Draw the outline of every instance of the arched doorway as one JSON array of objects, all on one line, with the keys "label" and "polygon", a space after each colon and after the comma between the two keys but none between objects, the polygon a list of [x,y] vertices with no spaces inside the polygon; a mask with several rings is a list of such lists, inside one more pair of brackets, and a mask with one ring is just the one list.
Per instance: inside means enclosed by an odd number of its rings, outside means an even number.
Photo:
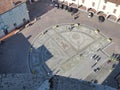
[{"label": "arched doorway", "polygon": [[97,13],[99,22],[104,22],[106,18],[107,15],[102,11],[100,11]]},{"label": "arched doorway", "polygon": [[117,21],[120,25],[120,16],[117,20]]},{"label": "arched doorway", "polygon": [[88,8],[87,13],[88,11],[88,17],[93,17],[96,12],[96,10],[92,8]]},{"label": "arched doorway", "polygon": [[107,19],[115,22],[117,19],[117,17],[113,15],[108,15]]},{"label": "arched doorway", "polygon": [[78,5],[78,9],[84,11],[85,11],[87,10],[86,6],[80,5],[79,7]]},{"label": "arched doorway", "polygon": [[93,8],[88,8],[88,10],[86,11],[94,13],[94,15],[97,11]]}]

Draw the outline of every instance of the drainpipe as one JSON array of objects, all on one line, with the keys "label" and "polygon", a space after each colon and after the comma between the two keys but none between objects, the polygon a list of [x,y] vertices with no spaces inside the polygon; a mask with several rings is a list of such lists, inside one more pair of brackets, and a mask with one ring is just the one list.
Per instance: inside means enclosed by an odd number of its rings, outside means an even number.
[{"label": "drainpipe", "polygon": [[99,0],[98,7],[97,8],[97,12],[100,6],[101,0]]},{"label": "drainpipe", "polygon": [[77,7],[79,7],[79,0],[77,0]]},{"label": "drainpipe", "polygon": [[30,4],[32,4],[32,2],[33,1],[29,0]]}]

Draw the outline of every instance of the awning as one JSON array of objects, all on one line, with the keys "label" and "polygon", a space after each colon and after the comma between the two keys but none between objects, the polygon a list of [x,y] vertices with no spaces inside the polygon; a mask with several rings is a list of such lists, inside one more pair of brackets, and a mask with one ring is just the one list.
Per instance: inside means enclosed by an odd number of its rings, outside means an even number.
[{"label": "awning", "polygon": [[78,8],[77,4],[72,3],[68,6],[70,6],[74,8]]},{"label": "awning", "polygon": [[97,13],[99,21],[100,22],[104,22],[105,21],[105,17],[108,16],[103,12],[101,11]]},{"label": "awning", "polygon": [[67,5],[69,4],[67,3],[69,2],[65,1],[63,2],[62,3],[62,4]]},{"label": "awning", "polygon": [[87,8],[84,6],[82,5],[78,7],[81,11],[82,10],[86,11]]},{"label": "awning", "polygon": [[97,15],[100,16],[106,17],[107,16],[104,12],[100,11],[102,12],[98,12]]},{"label": "awning", "polygon": [[91,12],[96,13],[98,11],[94,10],[96,9],[90,8],[89,7],[88,12]]},{"label": "awning", "polygon": [[117,17],[113,15],[110,15],[106,18],[113,21],[116,21],[117,19]]}]

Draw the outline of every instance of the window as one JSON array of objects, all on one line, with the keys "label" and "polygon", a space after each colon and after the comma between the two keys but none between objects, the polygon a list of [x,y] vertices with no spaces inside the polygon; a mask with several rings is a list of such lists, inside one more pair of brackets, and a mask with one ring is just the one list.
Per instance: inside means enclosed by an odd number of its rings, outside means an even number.
[{"label": "window", "polygon": [[115,9],[114,8],[113,13],[116,13],[117,10]]},{"label": "window", "polygon": [[103,7],[103,10],[107,9],[106,8],[105,4]]},{"label": "window", "polygon": [[23,17],[23,22],[26,23],[26,19],[24,18]]},{"label": "window", "polygon": [[107,3],[107,0],[103,1],[106,3]]},{"label": "window", "polygon": [[13,24],[15,28],[17,25],[16,23]]},{"label": "window", "polygon": [[86,0],[82,0],[82,3],[86,2],[84,1]]},{"label": "window", "polygon": [[116,7],[118,7],[118,4],[116,4]]},{"label": "window", "polygon": [[93,8],[95,6],[95,2],[93,2],[92,4]]}]

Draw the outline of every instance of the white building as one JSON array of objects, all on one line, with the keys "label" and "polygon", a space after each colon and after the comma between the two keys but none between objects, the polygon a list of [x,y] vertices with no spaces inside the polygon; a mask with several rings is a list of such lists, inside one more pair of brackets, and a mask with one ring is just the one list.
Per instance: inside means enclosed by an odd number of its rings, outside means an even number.
[{"label": "white building", "polygon": [[64,3],[68,5],[68,6],[72,6],[71,7],[76,5],[78,9],[88,12],[91,11],[95,14],[99,16],[103,16],[103,17],[112,21],[117,22],[120,20],[120,0],[57,0],[60,2],[64,4]]}]

